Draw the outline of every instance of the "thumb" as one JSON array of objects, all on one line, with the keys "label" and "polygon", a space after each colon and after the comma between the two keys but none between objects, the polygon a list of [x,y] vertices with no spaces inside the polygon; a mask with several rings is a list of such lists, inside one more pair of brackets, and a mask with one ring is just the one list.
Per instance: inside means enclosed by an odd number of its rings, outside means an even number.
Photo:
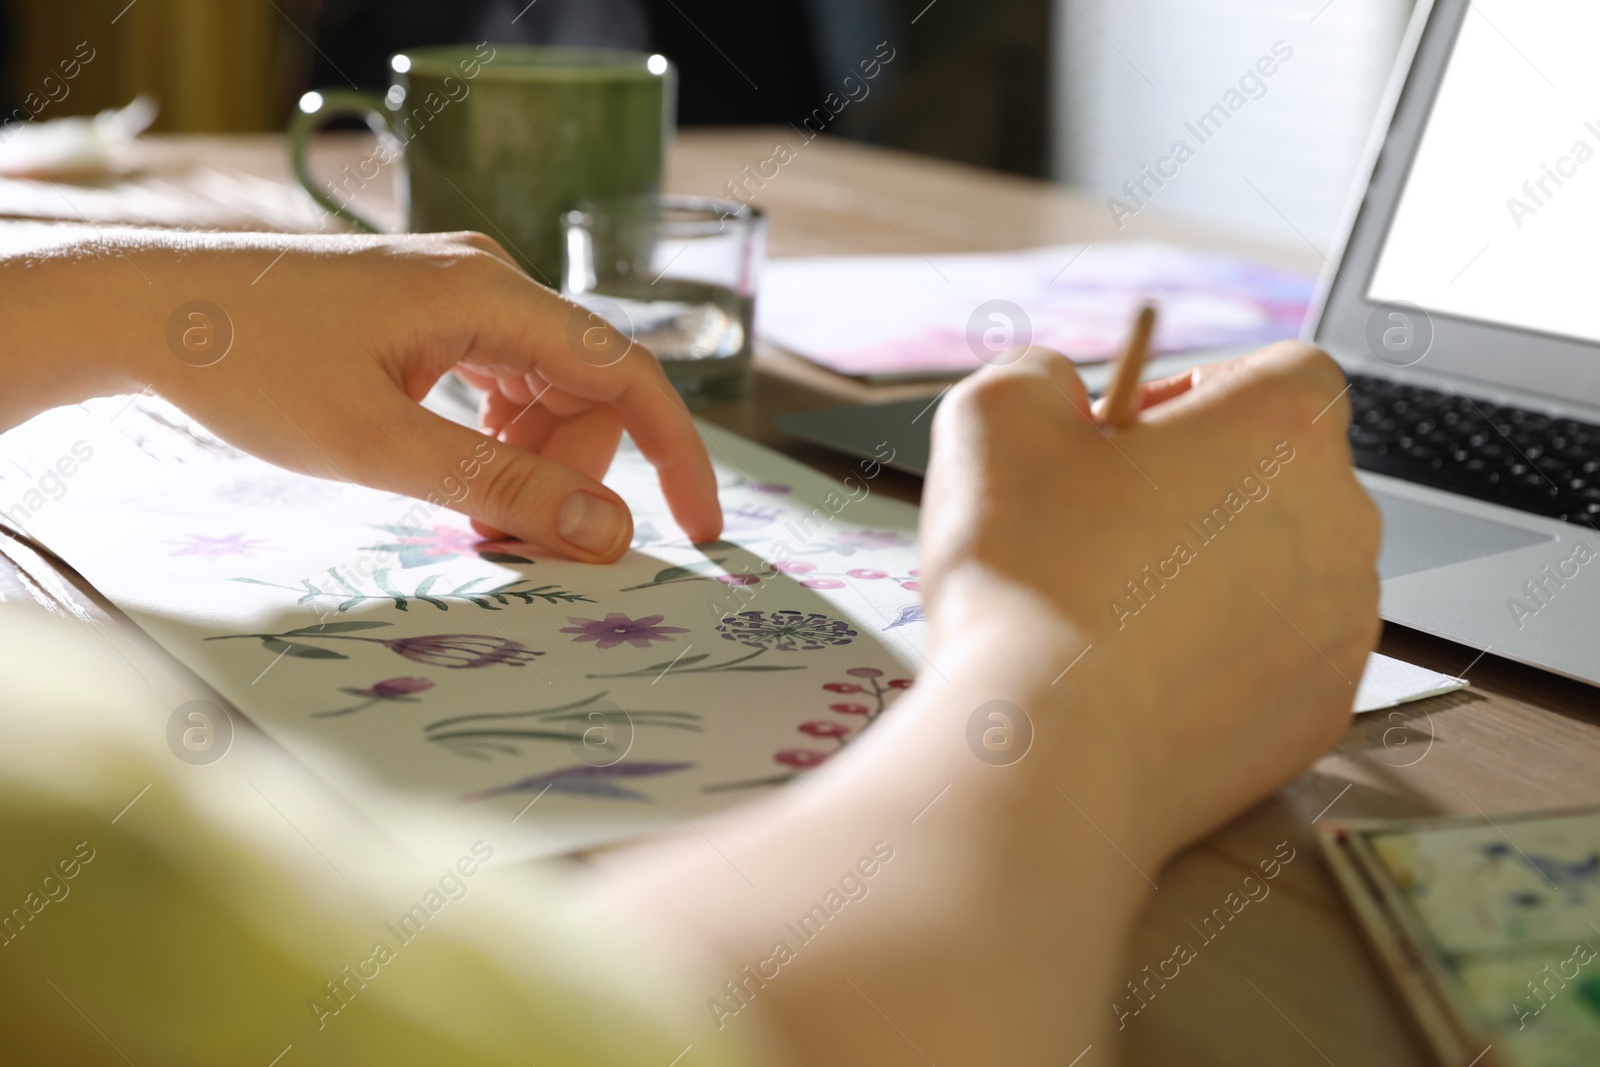
[{"label": "thumb", "polygon": [[369,484],[449,506],[494,529],[501,530],[541,548],[581,562],[609,563],[620,557],[632,541],[633,525],[628,507],[617,494],[593,478],[554,461],[501,442],[440,417],[402,396],[384,416],[394,431],[388,446],[367,457],[360,479]]}]

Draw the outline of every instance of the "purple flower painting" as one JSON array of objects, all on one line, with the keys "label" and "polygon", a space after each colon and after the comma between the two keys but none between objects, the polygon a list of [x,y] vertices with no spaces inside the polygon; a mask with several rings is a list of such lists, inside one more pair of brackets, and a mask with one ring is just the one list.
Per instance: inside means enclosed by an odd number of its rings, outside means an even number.
[{"label": "purple flower painting", "polygon": [[925,622],[926,618],[922,603],[913,603],[902,607],[897,618],[884,627],[884,631],[915,623]]},{"label": "purple flower painting", "polygon": [[466,634],[445,634],[393,639],[381,642],[388,649],[413,662],[453,669],[472,669],[498,665],[518,667],[525,665],[544,653],[530,650],[520,643],[503,637]]},{"label": "purple flower painting", "polygon": [[594,643],[597,649],[604,650],[614,648],[625,643],[637,648],[649,648],[653,642],[671,642],[674,638],[670,635],[690,632],[687,628],[661,625],[665,617],[661,614],[642,616],[634,620],[619,612],[612,612],[602,620],[569,616],[570,627],[562,628],[560,632],[579,635],[573,638],[574,643]]},{"label": "purple flower painting", "polygon": [[243,533],[236,533],[218,537],[196,534],[188,534],[185,541],[168,542],[178,546],[167,554],[171,556],[198,556],[207,557],[250,556],[268,547],[268,542],[249,537]]},{"label": "purple flower painting", "polygon": [[634,671],[612,674],[590,674],[588,678],[652,677],[656,679],[721,671],[764,672],[807,669],[805,664],[755,664],[751,661],[769,652],[817,651],[828,647],[848,644],[859,635],[845,621],[833,619],[824,614],[783,609],[770,612],[748,611],[726,616],[716,627],[722,636],[756,650],[720,663],[707,664],[710,654],[680,655],[672,660],[649,665]]},{"label": "purple flower painting", "polygon": [[339,691],[352,696],[367,698],[360,703],[349,707],[313,713],[314,719],[346,715],[362,711],[380,702],[395,702],[416,703],[415,694],[431,689],[435,685],[431,680],[419,677],[398,677],[380,681],[365,689],[353,688],[343,688]]},{"label": "purple flower painting", "polygon": [[373,621],[334,621],[275,634],[253,633],[209,637],[207,641],[252,638],[260,640],[265,650],[276,655],[310,659],[345,660],[346,654],[306,642],[333,640],[358,641],[376,643],[412,662],[450,669],[472,669],[500,665],[519,667],[532,662],[544,652],[531,650],[521,643],[499,636],[468,634],[443,634],[385,639],[374,637],[355,636],[352,632],[388,627],[390,623]]},{"label": "purple flower painting", "polygon": [[684,762],[622,762],[606,766],[576,765],[466,795],[461,798],[463,802],[474,802],[512,793],[534,793],[539,795],[552,792],[595,799],[622,800],[640,803],[651,803],[649,794],[622,786],[617,779],[652,777],[694,768],[695,764]]},{"label": "purple flower painting", "polygon": [[830,646],[849,644],[859,634],[844,621],[832,619],[822,613],[809,613],[791,609],[783,609],[770,612],[752,611],[736,613],[725,617],[717,626],[718,632],[726,639],[754,648],[784,651],[814,651]]}]

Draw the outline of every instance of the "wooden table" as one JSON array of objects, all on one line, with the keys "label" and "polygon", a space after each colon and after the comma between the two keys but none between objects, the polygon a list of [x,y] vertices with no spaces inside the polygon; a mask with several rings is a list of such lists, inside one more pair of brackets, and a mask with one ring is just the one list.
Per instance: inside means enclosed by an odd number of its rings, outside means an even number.
[{"label": "wooden table", "polygon": [[[1588,688],[1391,625],[1383,636],[1383,651],[1435,669],[1471,677],[1473,690],[1363,717],[1314,769],[1169,865],[1134,938],[1124,970],[1130,981],[1195,934],[1190,929],[1284,841],[1297,851],[1267,898],[1249,907],[1137,1016],[1091,1062],[1142,1064],[1380,1067],[1431,1062],[1314,853],[1311,825],[1316,818],[1493,813],[1600,802],[1600,696]],[[1153,238],[1233,250],[1309,271],[1321,265],[1315,249],[1255,245],[1142,212],[1119,233],[1101,202],[1056,187],[825,139],[804,146],[756,198],[770,214],[772,255],[995,250],[1058,242]],[[83,213],[100,219],[181,224],[186,212],[214,227],[310,229],[283,192],[288,176],[280,137],[166,139],[152,145],[149,175],[118,189],[69,193]],[[753,395],[705,414],[831,473],[842,474],[848,461],[784,439],[771,424],[776,414],[851,400],[891,399],[938,388],[869,389],[774,351],[762,350]],[[688,133],[679,140],[668,185],[676,191],[714,195],[771,154],[776,142],[798,143],[789,130]],[[32,602],[96,625],[116,622],[73,575],[22,544],[1,542],[16,564],[0,569],[0,599]],[[0,181],[0,214],[78,218],[38,190]],[[352,156],[361,147],[332,137],[318,150],[327,165]],[[880,488],[914,501],[919,483],[885,476]],[[1084,863],[1119,862],[1108,846],[1106,856],[1085,855]],[[194,179],[196,160],[211,171],[205,182]]]}]

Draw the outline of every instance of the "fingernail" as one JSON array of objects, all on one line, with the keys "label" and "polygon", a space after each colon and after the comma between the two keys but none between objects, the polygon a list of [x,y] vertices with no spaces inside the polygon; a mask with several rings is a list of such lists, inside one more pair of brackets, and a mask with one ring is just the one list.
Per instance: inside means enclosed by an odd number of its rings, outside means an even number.
[{"label": "fingernail", "polygon": [[626,533],[627,521],[621,509],[609,501],[584,492],[578,492],[569,497],[561,510],[558,523],[558,532],[563,539],[573,546],[598,555],[607,555],[614,550]]}]

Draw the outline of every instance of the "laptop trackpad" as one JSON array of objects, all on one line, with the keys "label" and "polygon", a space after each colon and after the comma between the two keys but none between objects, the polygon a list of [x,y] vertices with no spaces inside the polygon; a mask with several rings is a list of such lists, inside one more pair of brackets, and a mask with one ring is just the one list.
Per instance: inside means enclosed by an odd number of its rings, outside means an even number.
[{"label": "laptop trackpad", "polygon": [[1374,491],[1372,495],[1383,514],[1384,538],[1378,566],[1380,578],[1385,580],[1517,549],[1553,540],[1548,536]]}]

